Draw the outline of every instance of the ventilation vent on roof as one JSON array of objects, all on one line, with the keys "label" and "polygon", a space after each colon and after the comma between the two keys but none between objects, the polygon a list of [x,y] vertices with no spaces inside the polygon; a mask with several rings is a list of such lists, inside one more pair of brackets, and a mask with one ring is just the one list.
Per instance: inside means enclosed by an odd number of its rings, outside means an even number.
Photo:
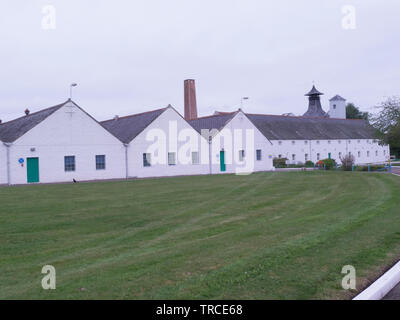
[{"label": "ventilation vent on roof", "polygon": [[24,111],[25,113],[25,115],[29,115],[30,114],[30,110],[28,108]]},{"label": "ventilation vent on roof", "polygon": [[117,116],[116,114],[114,117],[114,120],[118,120],[119,118],[118,114]]}]

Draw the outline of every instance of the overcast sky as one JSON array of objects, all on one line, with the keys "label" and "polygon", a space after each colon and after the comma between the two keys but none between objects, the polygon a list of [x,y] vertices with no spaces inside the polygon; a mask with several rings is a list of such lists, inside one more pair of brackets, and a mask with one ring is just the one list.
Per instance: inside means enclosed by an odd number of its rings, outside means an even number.
[{"label": "overcast sky", "polygon": [[[307,108],[305,93],[310,90],[314,80],[317,89],[323,92],[323,108],[327,111],[329,98],[338,93],[367,112],[388,96],[400,94],[400,0],[278,0],[102,0],[2,0],[0,9],[0,118],[4,121],[21,116],[27,107],[33,112],[65,101],[69,95],[69,84],[76,81],[73,100],[99,120],[146,111],[171,104],[183,114],[183,79],[196,78],[199,115],[208,115],[215,110],[226,111],[239,109],[241,96],[250,96],[243,108],[246,112],[277,114],[291,112],[297,115],[303,114]],[[356,10],[356,29],[344,29],[342,7],[351,4]],[[43,22],[49,27],[48,11],[42,12],[45,5],[53,5],[56,11],[55,29],[43,29]]]}]

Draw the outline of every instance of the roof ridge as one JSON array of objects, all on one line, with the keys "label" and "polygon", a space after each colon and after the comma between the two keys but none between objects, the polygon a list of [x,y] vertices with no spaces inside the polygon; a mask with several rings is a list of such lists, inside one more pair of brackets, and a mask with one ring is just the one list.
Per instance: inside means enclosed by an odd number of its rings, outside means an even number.
[{"label": "roof ridge", "polygon": [[11,123],[13,122],[21,119],[30,117],[39,113],[47,111],[53,108],[57,108],[61,107],[66,104],[66,103],[71,101],[74,102],[71,100],[67,100],[66,102],[56,105],[42,109],[24,116],[19,117],[8,121],[4,122],[1,123],[0,126]]},{"label": "roof ridge", "polygon": [[333,120],[365,120],[363,119],[346,119],[338,118],[324,117],[320,117],[302,116],[288,116],[282,115],[266,114],[248,113],[244,113],[247,115],[265,116],[269,116],[287,118],[293,118],[312,119],[317,119],[322,120],[320,119]]},{"label": "roof ridge", "polygon": [[[144,112],[139,113],[130,115],[128,115],[120,117],[118,115],[118,120],[128,118],[134,117],[146,114],[163,110],[165,110],[169,107],[163,107],[165,108],[161,108]],[[114,118],[112,119],[104,120],[99,123],[102,123],[116,120]]]},{"label": "roof ridge", "polygon": [[228,115],[232,115],[236,113],[238,111],[234,111],[232,112],[225,112],[222,114],[211,115],[207,116],[199,117],[195,119],[189,120],[192,121],[200,119],[215,117],[225,116]]}]

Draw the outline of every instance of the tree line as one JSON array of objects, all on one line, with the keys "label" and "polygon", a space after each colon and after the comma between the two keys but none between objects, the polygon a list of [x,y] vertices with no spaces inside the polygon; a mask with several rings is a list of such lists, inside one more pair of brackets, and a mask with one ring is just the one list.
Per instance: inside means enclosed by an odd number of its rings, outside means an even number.
[{"label": "tree line", "polygon": [[400,158],[400,98],[396,96],[388,98],[377,106],[375,107],[376,111],[375,113],[363,112],[352,103],[348,103],[346,107],[346,115],[347,119],[364,119],[370,124],[375,132],[375,136],[383,144],[389,144],[391,149],[391,155],[395,155],[397,159]]}]

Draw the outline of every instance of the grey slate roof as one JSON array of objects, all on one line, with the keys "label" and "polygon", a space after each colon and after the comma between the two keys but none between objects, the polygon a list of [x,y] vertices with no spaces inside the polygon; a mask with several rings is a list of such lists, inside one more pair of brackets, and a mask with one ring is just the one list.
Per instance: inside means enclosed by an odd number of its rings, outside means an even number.
[{"label": "grey slate roof", "polygon": [[319,92],[315,87],[315,86],[314,84],[310,92],[305,95],[306,96],[319,95],[323,95],[323,93]]},{"label": "grey slate roof", "polygon": [[13,142],[33,128],[44,120],[67,103],[69,102],[69,100],[63,103],[28,115],[0,124],[0,140],[4,142]]},{"label": "grey slate roof", "polygon": [[132,115],[104,121],[100,122],[101,125],[115,136],[124,143],[128,143],[131,141],[139,134],[152,122],[168,108],[163,108],[155,110],[138,114]]},{"label": "grey slate roof", "polygon": [[346,101],[346,99],[345,99],[339,95],[337,95],[335,96],[328,101]]},{"label": "grey slate roof", "polygon": [[365,120],[353,120],[322,118],[293,117],[287,116],[246,114],[253,123],[261,132],[264,136],[270,140],[323,140],[346,139],[374,139],[374,132]]},{"label": "grey slate roof", "polygon": [[319,118],[328,117],[328,115],[322,108],[319,100],[315,100],[313,105],[310,102],[308,110],[302,115],[305,117],[310,117]]},{"label": "grey slate roof", "polygon": [[191,126],[197,131],[201,134],[201,130],[204,129],[212,130],[213,129],[221,130],[231,119],[235,116],[236,112],[233,112],[229,113],[218,113],[214,115],[210,116],[203,117],[193,120],[188,121]]},{"label": "grey slate roof", "polygon": [[[374,139],[374,133],[365,120],[353,120],[307,117],[299,117],[279,115],[269,115],[249,114],[245,113],[249,119],[260,131],[268,140],[324,140],[347,139]],[[202,129],[216,129],[220,130],[235,116],[236,112],[226,113],[205,117],[190,121],[188,122],[200,133]]]}]

